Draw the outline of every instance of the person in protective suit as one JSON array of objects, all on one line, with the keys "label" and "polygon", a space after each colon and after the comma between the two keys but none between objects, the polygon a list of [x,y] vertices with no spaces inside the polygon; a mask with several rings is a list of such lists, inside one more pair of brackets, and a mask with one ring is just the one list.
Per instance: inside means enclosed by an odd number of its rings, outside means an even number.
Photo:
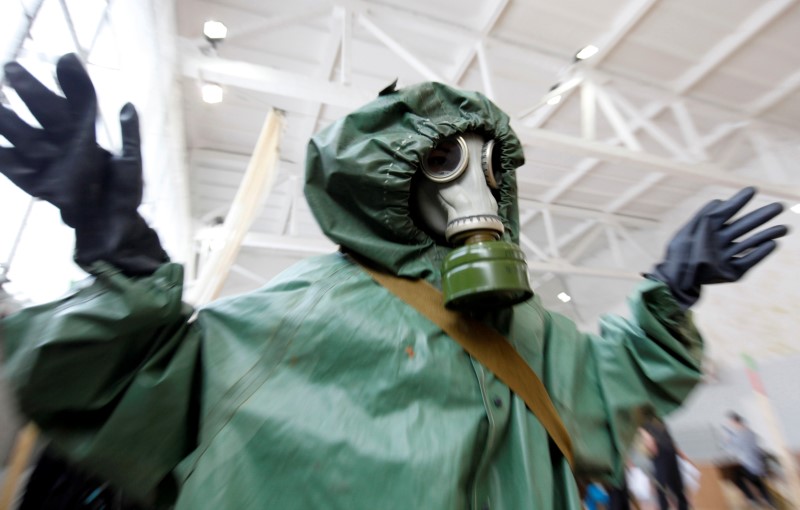
[{"label": "person in protective suit", "polygon": [[[755,193],[749,188],[727,201],[713,201],[676,236],[664,258],[630,296],[631,319],[604,317],[600,335],[583,334],[568,318],[546,311],[520,275],[519,231],[515,171],[523,162],[523,151],[506,114],[482,95],[431,82],[383,92],[378,98],[316,134],[309,143],[305,195],[324,232],[342,248],[339,252],[300,261],[258,291],[217,301],[196,312],[182,302],[183,267],[169,261],[156,236],[137,213],[142,190],[137,116],[130,103],[121,110],[123,153],[114,155],[96,146],[94,132],[96,101],[93,86],[77,58],[68,54],[57,63],[57,75],[64,97],[45,88],[16,62],[5,66],[8,80],[43,127],[29,127],[7,108],[0,117],[0,131],[14,146],[0,151],[0,170],[22,189],[55,205],[76,233],[75,260],[95,278],[92,284],[53,303],[28,307],[2,323],[8,371],[23,412],[38,424],[59,452],[131,493],[150,495],[179,509],[309,508],[552,509],[581,508],[576,475],[609,480],[623,476],[625,450],[637,430],[639,409],[650,404],[662,415],[679,406],[700,377],[702,342],[688,312],[703,284],[733,281],[769,253],[786,228],[773,226],[737,243],[737,239],[779,214],[781,206],[774,203],[734,221],[730,219]],[[447,305],[503,334],[542,381],[573,440],[574,468],[552,444],[542,423],[510,389],[436,325],[371,278],[360,263],[409,279],[422,279],[443,290]],[[477,266],[475,289],[457,276]],[[510,280],[493,286],[494,273],[511,274]]]}]

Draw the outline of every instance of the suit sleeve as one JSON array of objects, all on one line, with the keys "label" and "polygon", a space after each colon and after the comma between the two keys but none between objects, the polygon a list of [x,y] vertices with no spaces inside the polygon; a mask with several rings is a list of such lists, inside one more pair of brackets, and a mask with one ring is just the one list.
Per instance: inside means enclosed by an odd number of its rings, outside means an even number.
[{"label": "suit sleeve", "polygon": [[700,379],[703,341],[692,321],[690,312],[683,311],[662,282],[646,280],[629,299],[631,319],[608,315],[601,318],[599,335],[580,333],[572,322],[558,314],[550,314],[545,355],[545,382],[572,438],[578,473],[613,480],[623,477],[625,456],[634,437],[645,406],[651,406],[661,415],[665,415],[679,407]]},{"label": "suit sleeve", "polygon": [[3,320],[0,335],[6,351],[5,372],[22,412],[39,426],[54,448],[85,469],[136,495],[151,495],[177,464],[194,449],[197,435],[199,334],[189,321],[192,310],[181,302],[183,271],[180,265],[165,264],[149,277],[128,278],[109,265],[96,264],[93,283],[56,302],[27,308]]}]

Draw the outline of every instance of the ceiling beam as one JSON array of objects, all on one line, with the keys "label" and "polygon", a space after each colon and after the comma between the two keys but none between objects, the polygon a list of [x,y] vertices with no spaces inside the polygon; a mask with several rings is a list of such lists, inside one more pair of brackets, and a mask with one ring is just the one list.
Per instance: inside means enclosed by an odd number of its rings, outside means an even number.
[{"label": "ceiling beam", "polygon": [[[354,9],[390,17],[408,24],[422,24],[440,35],[453,39],[462,39],[468,41],[478,40],[482,38],[493,47],[501,51],[511,51],[522,52],[529,56],[534,54],[542,67],[552,68],[553,72],[563,67],[563,59],[533,47],[520,44],[490,36],[490,32],[496,21],[490,18],[480,31],[467,28],[452,21],[460,18],[453,17],[447,20],[439,19],[396,5],[369,3],[358,0],[347,0],[347,5]],[[505,1],[502,1],[492,8],[490,16],[500,17],[507,6]]]},{"label": "ceiling beam", "polygon": [[[322,55],[319,61],[319,65],[312,76],[321,82],[331,82],[338,56],[343,63],[349,58],[345,55],[345,40],[349,38],[350,12],[343,8],[336,7],[332,16],[330,31],[322,49]],[[309,139],[314,133],[322,111],[323,104],[318,101],[311,101],[307,109],[307,115],[300,121],[296,130],[302,139]],[[341,80],[339,84],[346,85]],[[343,74],[348,71],[343,69]]]},{"label": "ceiling beam", "polygon": [[432,81],[445,82],[444,78],[440,76],[412,53],[379,27],[364,13],[359,13],[356,15],[359,23],[365,28],[377,39],[398,56],[412,67],[426,79]]},{"label": "ceiling beam", "polygon": [[310,238],[299,238],[281,235],[277,235],[249,232],[245,236],[241,245],[247,247],[307,254],[311,255],[318,254],[325,254],[335,250],[336,244],[324,237]]},{"label": "ceiling beam", "polygon": [[633,133],[641,128],[649,134],[651,138],[659,144],[677,160],[688,162],[694,160],[690,155],[689,150],[684,148],[647,116],[643,114],[626,99],[614,90],[610,88],[606,90],[601,89],[597,91],[599,96],[607,96],[612,101],[613,105],[618,107],[627,116],[628,122],[626,123]]},{"label": "ceiling beam", "polygon": [[[340,84],[344,85],[349,82],[349,61],[352,14],[346,7],[336,6],[331,16],[330,31],[324,45],[318,68],[314,71],[314,77],[323,80],[332,80],[338,57],[341,64]],[[299,121],[296,130],[301,138],[309,139],[313,136],[322,113],[323,103],[313,102],[309,106],[311,113]],[[302,193],[298,194],[292,193],[283,213],[283,233],[293,225],[293,216],[296,206],[296,202]],[[296,175],[303,175],[299,172],[292,176],[293,182]]]},{"label": "ceiling beam", "polygon": [[[558,239],[558,244],[559,250],[565,248],[572,243],[579,239],[583,241],[588,237],[592,236],[592,231],[599,225],[611,224],[604,221],[600,221],[598,217],[593,219],[589,219],[572,228]],[[568,260],[573,260],[572,254],[568,254],[564,257]],[[593,242],[593,239],[586,241],[589,243]]]},{"label": "ceiling beam", "polygon": [[475,58],[478,57],[482,72],[486,64],[479,59],[485,59],[485,43],[488,36],[502,14],[508,6],[510,0],[500,0],[492,7],[490,7],[490,13],[485,17],[486,21],[478,34],[477,41],[469,47],[466,56],[462,59],[453,75],[451,82],[456,85],[460,83]]},{"label": "ceiling beam", "polygon": [[755,117],[761,115],[772,108],[788,96],[800,90],[800,69],[786,78],[769,92],[751,103],[745,109],[750,115]]},{"label": "ceiling beam", "polygon": [[[572,240],[577,239],[577,242],[570,248],[569,253],[565,258],[567,261],[578,260],[591,247],[596,244],[597,239],[604,229],[604,224],[590,220],[583,225],[585,231],[584,234],[578,237],[573,236],[571,231],[564,238],[572,237]],[[565,246],[569,243],[565,242]]]},{"label": "ceiling beam", "polygon": [[551,186],[542,201],[546,203],[552,203],[576,183],[589,173],[596,165],[600,163],[600,160],[596,158],[584,158],[576,164],[574,168],[565,176],[558,181],[555,185]]},{"label": "ceiling beam", "polygon": [[489,62],[485,50],[483,42],[477,42],[477,59],[482,82],[485,95],[492,101],[496,101],[492,79],[492,75]]},{"label": "ceiling beam", "polygon": [[598,53],[585,63],[590,67],[595,67],[610,55],[617,46],[647,14],[651,12],[659,0],[634,0],[624,6],[615,18],[610,30],[594,43],[599,49]]},{"label": "ceiling beam", "polygon": [[[611,29],[596,41],[586,41],[593,44],[600,49],[597,54],[585,61],[580,62],[582,68],[595,68],[606,58],[611,54],[613,50],[654,7],[658,0],[633,0],[624,6],[614,20]],[[544,110],[527,124],[532,127],[537,128],[543,125],[564,103],[573,88],[568,88],[563,92],[564,96],[559,103],[554,104]],[[545,100],[540,102],[538,108]],[[528,114],[533,112],[529,109]]]},{"label": "ceiling beam", "polygon": [[250,90],[353,109],[359,107],[375,97],[374,92],[368,91],[299,74],[244,62],[198,55],[194,52],[184,52],[182,59],[182,71],[184,76],[200,80],[206,80]]},{"label": "ceiling beam", "polygon": [[[350,108],[355,108],[364,104],[374,97],[373,93],[327,81],[247,63],[194,55],[184,56],[183,73],[188,76],[207,79],[234,86]],[[689,165],[642,152],[636,152],[594,141],[589,141],[545,130],[522,127],[514,127],[522,143],[531,146],[560,150],[609,161],[625,161],[670,174],[695,178],[704,181],[739,187],[755,185],[763,191],[778,197],[800,199],[800,189],[778,185],[767,182],[760,182],[728,173],[710,164]]]},{"label": "ceiling beam", "polygon": [[[631,127],[630,123],[625,120],[619,111],[616,104],[612,101],[609,95],[604,92],[602,87],[596,87],[594,93],[596,97],[597,104],[600,108],[609,124],[612,126],[617,138],[621,140],[624,146],[629,149],[635,151],[643,151],[642,147],[634,131]],[[632,112],[628,112],[630,118]],[[643,126],[647,124],[643,123]]]},{"label": "ceiling beam", "polygon": [[651,170],[657,170],[671,175],[689,177],[704,182],[714,183],[736,187],[755,186],[763,192],[776,196],[795,200],[800,199],[800,187],[782,185],[753,179],[729,173],[713,165],[704,163],[690,165],[643,152],[638,152],[593,141],[588,141],[571,136],[540,129],[521,128],[515,127],[516,132],[523,144],[538,147],[543,147],[549,150],[561,150],[594,157],[611,162],[623,162],[635,164]]},{"label": "ceiling beam", "polygon": [[[613,225],[617,233],[621,238],[625,240],[633,247],[647,260],[657,260],[657,255],[653,254],[649,250],[644,248],[638,240],[634,239],[624,226],[620,225]],[[660,247],[656,248],[660,250]]]},{"label": "ceiling beam", "polygon": [[533,255],[541,260],[547,260],[550,258],[544,250],[542,249],[535,243],[526,235],[524,233],[520,233],[519,240],[521,247],[527,250],[533,254]]},{"label": "ceiling beam", "polygon": [[558,260],[550,262],[527,261],[528,270],[535,272],[550,272],[558,274],[601,277],[610,278],[641,281],[642,277],[640,272],[617,269],[576,266],[565,261]]},{"label": "ceiling beam", "polygon": [[[338,52],[339,58],[340,77],[339,82],[345,85],[350,83],[351,79],[352,30],[352,15],[350,11],[344,7],[336,6],[334,13],[334,21],[331,26],[335,28],[338,24],[338,29],[341,33],[340,47]],[[323,61],[323,70],[324,68],[324,59]]]},{"label": "ceiling beam", "polygon": [[282,121],[282,114],[269,110],[247,169],[219,232],[219,238],[222,242],[222,246],[212,251],[210,258],[202,268],[197,283],[185,297],[188,302],[198,306],[205,304],[216,298],[224,285],[230,266],[234,263],[245,235],[260,209],[260,205],[271,190],[275,178]]},{"label": "ceiling beam", "polygon": [[646,175],[635,184],[622,193],[604,208],[604,212],[608,213],[612,213],[622,208],[640,196],[659,182],[665,178],[665,174],[658,172],[653,172]]},{"label": "ceiling beam", "polygon": [[590,219],[605,223],[624,224],[631,227],[650,228],[658,224],[657,220],[592,209],[546,203],[526,198],[519,198],[519,202],[520,214],[527,210],[542,211],[548,211],[553,214],[566,217]]},{"label": "ceiling beam", "polygon": [[736,122],[730,122],[717,125],[713,130],[700,139],[700,143],[705,150],[720,142],[732,134],[741,130],[749,126],[751,122],[747,121],[740,121]]},{"label": "ceiling beam", "polygon": [[709,74],[760,32],[768,25],[784,13],[794,4],[797,0],[771,0],[765,3],[736,28],[711,49],[697,64],[675,80],[673,87],[674,91],[679,94],[684,94]]},{"label": "ceiling beam", "polygon": [[670,110],[678,126],[685,145],[692,159],[699,160],[705,160],[709,159],[708,153],[706,152],[705,147],[701,144],[702,138],[690,114],[683,101],[676,101],[669,105]]},{"label": "ceiling beam", "polygon": [[[316,78],[249,63],[199,55],[195,50],[185,49],[183,56],[183,74],[189,78],[213,80],[223,84],[247,89],[269,94],[282,95],[288,97],[353,109],[358,108],[375,96],[373,92],[347,85],[337,84],[324,79]],[[535,138],[537,132],[545,132],[541,130],[527,130],[530,138]]]},{"label": "ceiling beam", "polygon": [[[304,7],[294,11],[277,16],[266,18],[257,16],[254,12],[247,12],[248,18],[259,18],[252,22],[239,28],[234,27],[229,29],[226,38],[226,42],[236,41],[238,39],[243,39],[254,34],[261,33],[271,30],[282,28],[288,25],[304,22],[330,12],[331,8],[327,6],[310,9]],[[193,38],[195,45],[201,45],[208,44],[204,37]]]},{"label": "ceiling beam", "polygon": [[[527,117],[536,111],[537,115],[525,121],[525,125],[532,127],[536,127],[541,126],[544,122],[544,114],[551,115],[554,111],[556,105],[563,103],[566,97],[568,92],[570,92],[584,81],[583,75],[569,78],[568,80],[561,82],[551,88],[545,95],[541,97],[538,103],[517,113],[517,117],[521,118]],[[559,98],[554,102],[550,102],[559,96],[564,96]]]},{"label": "ceiling beam", "polygon": [[[30,30],[43,3],[43,0],[30,1],[27,10],[22,2],[18,7],[22,15],[16,24],[16,29],[14,35],[10,38],[10,42],[6,46],[6,50],[2,57],[4,63],[16,60],[23,45],[25,40],[29,35]],[[4,66],[0,66],[0,84],[3,84],[5,73]],[[4,16],[11,16],[7,7],[4,7]],[[2,90],[0,90],[0,101],[3,97]]]},{"label": "ceiling beam", "polygon": [[88,53],[88,50],[83,48],[80,43],[74,23],[69,9],[66,3],[66,0],[59,0],[62,13],[66,26],[74,47],[74,50],[78,55],[81,61],[85,64]]}]

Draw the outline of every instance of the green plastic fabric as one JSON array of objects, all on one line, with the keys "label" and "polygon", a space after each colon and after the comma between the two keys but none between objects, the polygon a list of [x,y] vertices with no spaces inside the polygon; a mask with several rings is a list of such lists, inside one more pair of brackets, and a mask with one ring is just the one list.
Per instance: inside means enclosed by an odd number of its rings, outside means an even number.
[{"label": "green plastic fabric", "polygon": [[[151,276],[131,280],[106,263],[94,266],[95,282],[59,301],[26,309],[2,321],[2,333],[8,361],[6,371],[24,412],[36,421],[59,449],[81,465],[132,492],[174,504],[179,509],[510,509],[581,509],[575,475],[523,403],[440,329],[379,285],[346,256],[336,253],[299,262],[259,291],[217,301],[190,319],[193,310],[181,303],[182,266],[167,263]],[[503,152],[505,172],[500,202],[509,240],[517,240],[514,169],[522,162],[521,149],[503,114],[480,94],[459,92],[436,83],[387,94],[315,136],[309,147],[307,197],[326,233],[345,247],[394,272],[439,282],[439,262],[448,251],[415,226],[407,205],[418,157],[440,137],[471,128],[497,137]],[[630,298],[631,319],[604,317],[600,335],[583,334],[567,319],[544,309],[537,298],[481,318],[507,336],[543,381],[573,439],[578,475],[612,478],[622,473],[624,452],[635,431],[635,416],[649,403],[665,414],[681,404],[698,379],[702,339],[663,283],[644,280]]]}]

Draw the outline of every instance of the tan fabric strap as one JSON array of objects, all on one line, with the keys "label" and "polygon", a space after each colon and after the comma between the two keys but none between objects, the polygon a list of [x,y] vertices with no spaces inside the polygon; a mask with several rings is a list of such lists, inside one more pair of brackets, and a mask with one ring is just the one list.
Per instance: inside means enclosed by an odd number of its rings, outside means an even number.
[{"label": "tan fabric strap", "polygon": [[414,280],[398,277],[369,267],[350,255],[374,280],[409,304],[458,342],[473,357],[481,363],[501,380],[517,395],[524,400],[527,406],[539,420],[570,465],[574,467],[571,439],[552,402],[549,397],[546,389],[537,375],[516,351],[503,335],[485,324],[444,307],[441,292],[423,279]]}]

